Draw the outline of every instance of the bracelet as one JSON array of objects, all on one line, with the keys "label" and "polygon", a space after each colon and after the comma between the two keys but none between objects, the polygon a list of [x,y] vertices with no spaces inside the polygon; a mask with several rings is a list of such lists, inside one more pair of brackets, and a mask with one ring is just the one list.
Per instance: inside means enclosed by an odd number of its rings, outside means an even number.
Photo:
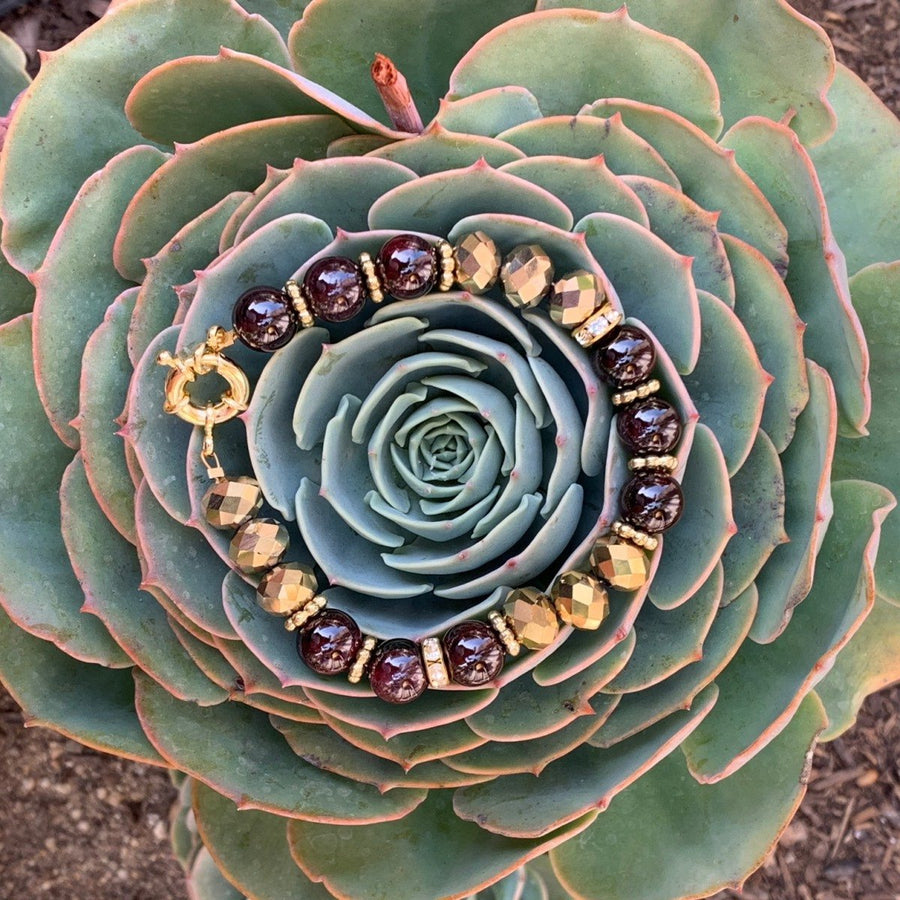
[{"label": "bracelet", "polygon": [[[681,438],[682,423],[673,405],[657,396],[661,383],[651,376],[657,359],[653,341],[642,328],[622,324],[622,315],[608,300],[597,276],[581,269],[554,281],[554,267],[547,253],[537,244],[518,245],[502,260],[493,240],[480,230],[463,236],[454,246],[443,240],[434,245],[415,234],[400,234],[386,241],[374,259],[366,252],[356,261],[343,257],[324,257],[311,264],[300,284],[290,280],[284,287],[256,286],[243,293],[234,304],[232,331],[214,325],[203,344],[181,354],[160,353],[157,362],[171,369],[166,381],[164,410],[204,429],[201,458],[213,483],[202,500],[206,521],[215,528],[235,531],[228,550],[235,568],[248,575],[260,575],[256,599],[265,612],[283,617],[286,631],[296,632],[299,657],[314,671],[324,676],[345,673],[352,684],[367,676],[374,694],[391,703],[406,703],[430,688],[483,686],[498,676],[508,655],[546,648],[557,639],[561,623],[585,630],[597,630],[608,614],[608,588],[634,592],[645,584],[650,570],[645,552],[657,549],[657,535],[674,525],[682,515],[683,493],[673,474],[679,462],[671,453]],[[500,279],[506,299],[517,309],[533,308],[549,297],[549,315],[558,326],[570,328],[574,341],[591,352],[595,372],[615,390],[610,399],[618,409],[616,432],[631,455],[627,466],[633,474],[620,494],[621,516],[591,549],[587,571],[573,569],[559,574],[546,594],[531,585],[510,590],[501,608],[490,612],[486,621],[459,622],[444,634],[416,642],[401,637],[381,641],[364,634],[348,613],[328,607],[311,567],[295,562],[282,562],[290,543],[287,528],[276,519],[257,516],[265,502],[259,484],[251,476],[227,477],[215,454],[213,428],[247,409],[251,391],[245,373],[221,352],[238,340],[255,351],[274,352],[317,321],[344,322],[359,314],[368,300],[411,299],[455,287],[476,295],[490,290]],[[214,372],[229,383],[217,404],[193,404],[186,387],[198,377]]]}]

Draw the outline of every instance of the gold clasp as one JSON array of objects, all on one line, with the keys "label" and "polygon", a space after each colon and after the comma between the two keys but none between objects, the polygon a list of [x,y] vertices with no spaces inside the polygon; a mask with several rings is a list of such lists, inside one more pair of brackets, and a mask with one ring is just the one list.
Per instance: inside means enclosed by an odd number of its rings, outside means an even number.
[{"label": "gold clasp", "polygon": [[[250,397],[250,386],[246,375],[240,367],[221,353],[222,349],[234,343],[234,332],[227,332],[219,326],[214,326],[208,333],[207,340],[188,354],[173,355],[167,351],[160,353],[156,362],[172,369],[166,380],[164,410],[194,425],[204,427],[211,444],[211,431],[213,426],[228,421],[247,409]],[[198,378],[214,372],[223,377],[229,386],[216,403],[208,403],[202,406],[193,402],[186,388]]]}]

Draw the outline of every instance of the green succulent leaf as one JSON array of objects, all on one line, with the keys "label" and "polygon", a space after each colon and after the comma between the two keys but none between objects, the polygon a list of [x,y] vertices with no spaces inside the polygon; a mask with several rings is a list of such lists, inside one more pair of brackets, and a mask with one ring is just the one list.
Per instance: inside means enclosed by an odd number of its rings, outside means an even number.
[{"label": "green succulent leaf", "polygon": [[585,814],[547,836],[530,839],[514,839],[486,832],[473,823],[462,821],[454,815],[451,791],[432,791],[421,805],[404,819],[359,827],[353,830],[353,853],[347,854],[344,840],[347,833],[343,827],[296,821],[289,824],[288,836],[295,861],[310,879],[323,882],[328,890],[341,896],[365,896],[374,900],[389,900],[406,894],[414,884],[417,900],[432,900],[477,891],[582,830],[596,817],[596,812]]},{"label": "green succulent leaf", "polygon": [[457,100],[443,99],[434,121],[448,131],[490,137],[515,126],[540,118],[542,114],[534,95],[527,89],[515,86],[495,88]]},{"label": "green succulent leaf", "polygon": [[[124,114],[124,101],[137,79],[166,60],[200,53],[216,53],[222,45],[281,63],[286,62],[284,45],[273,28],[261,18],[248,16],[238,5],[227,0],[200,0],[190,3],[164,0],[122,4],[68,44],[64,53],[52,54],[43,62],[41,78],[25,94],[9,134],[0,166],[0,214],[4,222],[4,254],[24,271],[37,269],[70,203],[87,178],[117,154],[141,141]],[[73,135],[78,135],[78,153],[70,152]],[[126,55],[119,51],[123,44],[129,47]]]},{"label": "green succulent leaf", "polygon": [[22,709],[27,725],[50,727],[92,748],[148,764],[163,766],[168,765],[147,740],[135,714],[133,681],[131,672],[78,662],[68,650],[62,651],[49,642],[30,635],[14,622],[0,608],[0,678]]},{"label": "green succulent leaf", "polygon": [[[581,107],[603,96],[627,97],[673,109],[715,137],[721,129],[720,99],[714,78],[702,58],[683,43],[643,27],[629,17],[624,6],[612,15],[567,9],[541,12],[507,23],[475,44],[455,69],[450,79],[451,98],[468,96],[497,86],[516,85],[527,88],[535,97],[545,116],[574,115]],[[577,79],[559,78],[557,68],[561,58],[580,73]],[[616,47],[616,54],[608,53],[608,47]],[[528,67],[523,70],[522,61],[528,59]]]},{"label": "green succulent leaf", "polygon": [[[811,749],[827,718],[821,702],[814,694],[807,696],[784,731],[740,771],[716,785],[700,785],[691,776],[680,753],[675,752],[615,799],[610,808],[582,833],[551,852],[552,865],[563,886],[575,896],[597,900],[667,900],[706,896],[728,886],[738,891],[747,875],[760,865],[799,806],[805,791]],[[665,878],[659,878],[658,866],[665,859]],[[624,841],[629,850],[626,854],[618,849]]]},{"label": "green succulent leaf", "polygon": [[197,855],[188,874],[187,886],[195,900],[245,900],[247,899],[228,882],[209,851],[203,846]]},{"label": "green succulent leaf", "polygon": [[[35,292],[33,285],[25,276],[10,264],[6,257],[0,254],[0,325],[24,314],[31,312],[34,304]],[[0,242],[2,242],[2,226],[0,226]]]},{"label": "green succulent leaf", "polygon": [[219,869],[240,891],[240,897],[247,895],[259,900],[330,900],[331,896],[323,887],[308,880],[292,859],[286,838],[286,821],[283,817],[256,810],[239,810],[232,801],[196,780],[191,780],[191,805],[203,843]]},{"label": "green succulent leaf", "polygon": [[[867,438],[860,440],[839,437],[835,451],[834,476],[840,478],[858,477],[873,480],[884,485],[896,495],[900,495],[896,445],[896,418],[900,404],[900,388],[897,381],[896,357],[898,344],[897,299],[900,295],[900,261],[890,264],[877,264],[860,271],[851,281],[852,297],[866,334],[872,358],[871,378],[873,399],[873,413]],[[900,544],[900,518],[894,513],[885,522],[883,533],[885,552],[881,553],[876,564],[876,578],[879,592],[890,601],[900,605],[900,561],[896,549]]]},{"label": "green succulent leaf", "polygon": [[269,723],[267,715],[240,704],[227,703],[204,708],[176,699],[166,690],[142,674],[136,673],[136,707],[143,727],[150,740],[172,766],[193,775],[237,803],[239,808],[263,810],[289,817],[302,816],[310,821],[355,823],[380,822],[406,816],[423,801],[426,792],[419,790],[397,789],[383,796],[373,787],[352,782],[321,770],[299,759]]},{"label": "green succulent leaf", "polygon": [[[891,262],[900,258],[900,238],[896,226],[900,212],[900,123],[860,78],[842,65],[838,65],[835,80],[827,96],[838,117],[838,129],[828,142],[812,149],[810,154],[821,182],[829,212],[830,222],[851,274],[876,262]],[[865,133],[865,141],[858,139]]]},{"label": "green succulent leaf", "polygon": [[10,107],[20,92],[29,86],[31,80],[26,71],[27,58],[24,52],[16,41],[0,31],[0,108],[5,113]]},{"label": "green succulent leaf", "polygon": [[788,723],[801,703],[869,613],[875,600],[872,572],[881,523],[896,501],[884,488],[865,482],[842,481],[834,483],[835,514],[822,544],[812,589],[776,642],[762,645],[747,641],[717,680],[720,691],[719,702],[708,717],[686,740],[683,747],[692,775],[703,783],[720,781],[737,771],[765,747]]},{"label": "green succulent leaf", "polygon": [[[677,38],[696,50],[710,68],[717,83],[723,86],[722,113],[728,126],[749,115],[765,115],[777,121],[789,113],[794,113],[793,125],[806,144],[820,143],[834,130],[834,114],[824,96],[834,72],[834,52],[823,29],[800,15],[784,0],[702,0],[692,5],[689,16],[679,0],[630,0],[627,11],[636,21]],[[612,13],[621,7],[619,0],[538,0],[537,8],[576,7]],[[772,59],[781,61],[773,72]]]},{"label": "green succulent leaf", "polygon": [[876,596],[874,607],[859,629],[839,653],[835,664],[815,690],[825,705],[829,723],[822,736],[825,741],[836,738],[852,727],[865,697],[897,681],[900,677],[900,608]]}]

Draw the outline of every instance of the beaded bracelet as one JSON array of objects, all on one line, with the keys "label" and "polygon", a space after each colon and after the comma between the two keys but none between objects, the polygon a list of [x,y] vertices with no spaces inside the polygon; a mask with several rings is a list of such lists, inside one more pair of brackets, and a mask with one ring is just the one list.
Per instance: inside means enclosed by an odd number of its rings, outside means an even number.
[{"label": "beaded bracelet", "polygon": [[[517,656],[522,648],[541,650],[556,640],[561,622],[579,629],[597,630],[608,614],[608,587],[634,592],[648,580],[649,562],[643,551],[657,549],[657,535],[674,525],[683,510],[683,494],[673,473],[679,463],[671,453],[681,438],[682,424],[674,406],[656,395],[661,383],[651,376],[657,359],[654,344],[643,328],[621,324],[622,316],[608,300],[596,275],[578,270],[554,282],[554,266],[539,244],[517,245],[502,261],[493,239],[479,230],[461,238],[454,246],[442,240],[435,246],[416,234],[399,234],[383,244],[375,259],[363,252],[356,262],[346,257],[325,257],[310,265],[301,284],[291,280],[282,288],[258,285],[243,293],[235,303],[232,332],[214,325],[203,344],[177,356],[163,351],[157,361],[172,369],[167,378],[165,410],[205,429],[201,457],[213,482],[202,501],[206,521],[215,528],[234,530],[228,553],[237,570],[260,576],[256,600],[266,612],[283,617],[286,631],[296,631],[298,654],[313,671],[325,675],[345,673],[352,684],[367,676],[374,694],[391,703],[406,703],[430,688],[483,686],[500,674],[506,655]],[[591,352],[594,370],[614,390],[618,437],[633,455],[627,464],[633,475],[621,491],[622,517],[595,544],[589,556],[590,571],[568,570],[557,576],[547,594],[532,586],[514,588],[485,621],[463,621],[439,637],[426,637],[419,643],[399,637],[381,642],[365,634],[346,612],[328,608],[311,567],[283,560],[289,545],[288,529],[276,519],[256,517],[265,502],[259,485],[252,477],[226,477],[214,451],[213,428],[248,408],[250,385],[241,368],[221,352],[238,340],[255,351],[274,352],[317,321],[344,322],[360,313],[367,300],[412,299],[456,287],[473,294],[486,293],[500,278],[507,301],[518,309],[533,308],[549,297],[549,315],[559,326],[571,328],[574,341]],[[186,392],[190,381],[215,371],[230,385],[217,403],[197,407]]]}]

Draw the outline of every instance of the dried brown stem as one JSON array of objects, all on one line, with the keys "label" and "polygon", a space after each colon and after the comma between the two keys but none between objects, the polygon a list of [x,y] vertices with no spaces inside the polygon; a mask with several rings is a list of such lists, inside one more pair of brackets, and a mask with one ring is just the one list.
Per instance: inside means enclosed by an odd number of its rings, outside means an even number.
[{"label": "dried brown stem", "polygon": [[371,76],[380,95],[392,123],[396,129],[410,133],[421,133],[424,129],[423,122],[410,92],[405,78],[388,57],[377,53],[371,68]]}]

